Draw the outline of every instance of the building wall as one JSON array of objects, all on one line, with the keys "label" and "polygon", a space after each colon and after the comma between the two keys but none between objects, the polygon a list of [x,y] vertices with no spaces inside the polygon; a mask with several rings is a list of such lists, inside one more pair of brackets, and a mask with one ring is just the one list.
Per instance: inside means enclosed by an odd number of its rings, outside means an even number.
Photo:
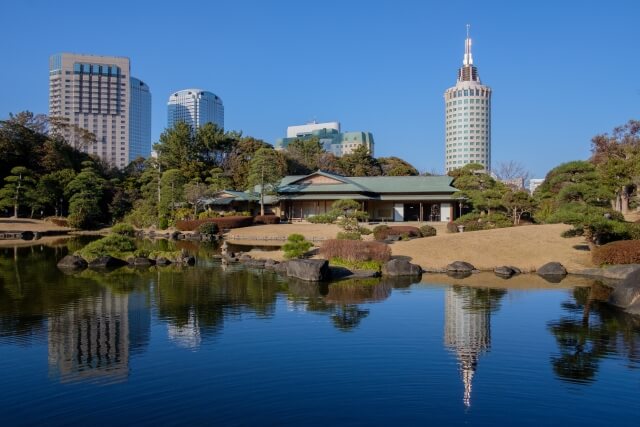
[{"label": "building wall", "polygon": [[49,70],[49,116],[91,132],[96,136],[95,141],[87,140],[81,132],[76,131],[70,126],[54,126],[54,131],[61,133],[72,146],[87,153],[96,155],[113,165],[121,168],[127,165],[129,160],[129,139],[130,77],[130,62],[128,58],[64,53],[51,56]]},{"label": "building wall", "polygon": [[304,125],[300,125],[292,126],[287,127],[287,138],[295,138],[300,136],[309,135],[314,131],[325,129],[332,129],[340,133],[340,122],[334,122],[318,123],[314,122],[308,123]]},{"label": "building wall", "polygon": [[132,77],[130,80],[131,88],[131,92],[130,96],[131,100],[130,107],[129,124],[130,128],[129,133],[130,140],[129,147],[129,161],[132,161],[139,157],[148,158],[151,153],[151,94],[148,86],[139,79]]},{"label": "building wall", "polygon": [[471,163],[480,163],[489,171],[491,167],[491,89],[487,86],[481,85],[476,82],[460,82],[445,92],[446,122],[446,155],[445,168],[447,172]]},{"label": "building wall", "polygon": [[275,149],[281,150],[284,149],[291,143],[298,139],[307,140],[314,137],[318,139],[325,151],[332,153],[337,157],[352,153],[356,149],[362,145],[366,146],[372,156],[374,155],[374,141],[372,133],[368,132],[358,131],[341,133],[334,129],[322,129],[315,130],[310,133],[296,137],[290,137],[278,139],[275,144]]},{"label": "building wall", "polygon": [[212,123],[223,130],[224,126],[224,107],[221,98],[212,93],[198,89],[186,89],[174,93],[170,95],[168,103],[168,127],[171,128],[178,122],[183,122],[189,124],[194,130],[208,123]]}]

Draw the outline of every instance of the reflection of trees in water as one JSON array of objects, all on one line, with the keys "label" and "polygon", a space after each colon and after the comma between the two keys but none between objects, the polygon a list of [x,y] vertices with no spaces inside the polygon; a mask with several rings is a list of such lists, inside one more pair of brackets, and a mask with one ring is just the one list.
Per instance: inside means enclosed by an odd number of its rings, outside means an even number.
[{"label": "reflection of trees in water", "polygon": [[289,278],[288,283],[288,304],[291,309],[312,312],[327,313],[335,326],[340,330],[346,332],[355,329],[363,319],[369,315],[369,309],[359,307],[360,304],[383,301],[389,297],[394,287],[405,287],[412,283],[411,279],[404,278],[400,279],[377,278],[367,279],[349,279],[329,284],[319,284],[306,282]]},{"label": "reflection of trees in water", "polygon": [[239,316],[245,313],[254,313],[261,317],[270,317],[274,315],[277,293],[283,289],[282,285],[270,274],[242,269],[224,271],[220,268],[187,268],[172,267],[157,270],[155,281],[155,294],[159,317],[169,322],[169,336],[183,346],[191,348],[197,347],[202,340],[219,332],[223,326],[225,318]]},{"label": "reflection of trees in water", "polygon": [[0,337],[7,337],[19,344],[28,344],[34,340],[46,340],[46,325],[47,313],[60,310],[67,304],[82,297],[95,295],[98,289],[91,284],[66,276],[55,267],[55,261],[68,253],[66,249],[35,245],[30,247],[0,249]]},{"label": "reflection of trees in water", "polygon": [[558,378],[567,382],[589,383],[595,380],[601,360],[612,354],[620,354],[628,359],[630,367],[638,368],[640,361],[640,319],[605,303],[611,290],[599,283],[587,288],[583,287],[573,289],[573,299],[562,304],[565,313],[560,319],[548,323],[548,329],[556,339],[559,353],[551,356],[551,363]]}]

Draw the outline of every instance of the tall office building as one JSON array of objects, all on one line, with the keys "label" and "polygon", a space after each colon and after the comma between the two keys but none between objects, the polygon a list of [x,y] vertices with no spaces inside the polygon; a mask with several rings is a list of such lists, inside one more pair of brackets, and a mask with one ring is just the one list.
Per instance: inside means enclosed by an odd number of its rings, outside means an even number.
[{"label": "tall office building", "polygon": [[[53,120],[55,130],[61,133],[72,146],[87,153],[96,155],[113,165],[122,168],[126,166],[130,160],[131,104],[132,91],[131,87],[134,82],[130,75],[130,62],[128,58],[64,53],[50,56],[49,90],[49,115]],[[139,114],[133,129],[137,129],[138,123],[151,122],[150,99],[146,109],[135,107]],[[145,138],[144,144],[150,145],[150,132],[146,133],[136,131],[138,142]],[[84,131],[90,132],[94,137]]]},{"label": "tall office building", "polygon": [[130,98],[129,131],[129,161],[132,161],[139,157],[148,158],[151,154],[151,94],[148,86],[142,81],[133,77],[130,80]]},{"label": "tall office building", "polygon": [[462,67],[458,70],[457,85],[446,90],[444,94],[446,109],[446,143],[445,168],[446,172],[462,167],[467,164],[476,163],[483,165],[488,172],[491,168],[491,88],[481,83],[477,68],[473,63],[471,48],[472,41],[469,35],[469,26],[467,26],[467,37],[465,43],[465,51]]},{"label": "tall office building", "polygon": [[210,92],[197,89],[186,89],[174,93],[170,95],[168,103],[168,127],[171,128],[178,122],[183,122],[189,124],[194,130],[209,122],[213,123],[223,130],[224,126],[224,110],[223,103],[220,97]]}]

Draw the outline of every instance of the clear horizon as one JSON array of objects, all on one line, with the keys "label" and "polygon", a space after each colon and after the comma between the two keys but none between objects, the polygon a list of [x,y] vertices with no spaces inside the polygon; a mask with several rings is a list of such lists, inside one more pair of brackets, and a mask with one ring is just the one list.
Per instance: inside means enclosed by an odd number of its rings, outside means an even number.
[{"label": "clear horizon", "polygon": [[467,23],[471,24],[474,57],[482,82],[493,88],[492,131],[492,166],[512,159],[521,163],[538,179],[561,162],[589,157],[590,138],[639,116],[640,87],[631,80],[640,65],[634,30],[640,6],[632,1],[554,3],[547,1],[507,8],[494,1],[481,6],[470,1],[434,6],[417,1],[387,2],[337,2],[305,3],[286,1],[267,3],[257,1],[183,2],[177,11],[174,2],[155,2],[153,7],[116,1],[97,5],[76,1],[49,2],[38,0],[5,4],[0,34],[5,41],[0,51],[5,59],[0,74],[4,96],[0,100],[0,117],[25,110],[48,114],[48,57],[61,51],[130,57],[132,75],[149,84],[152,94],[152,142],[156,141],[166,126],[166,103],[171,92],[194,86],[217,94],[224,101],[226,130],[238,130],[272,144],[286,133],[286,127],[311,121],[340,121],[344,130],[370,131],[374,134],[376,156],[399,156],[423,171],[444,171],[444,91],[455,84],[457,68],[462,64]]}]

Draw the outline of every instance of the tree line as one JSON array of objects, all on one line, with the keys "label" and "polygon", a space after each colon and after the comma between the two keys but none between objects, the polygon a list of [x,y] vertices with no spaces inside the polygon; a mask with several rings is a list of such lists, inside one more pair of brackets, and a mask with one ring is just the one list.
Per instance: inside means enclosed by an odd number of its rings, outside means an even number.
[{"label": "tree line", "polygon": [[154,147],[157,157],[136,159],[122,170],[113,167],[99,158],[72,147],[58,130],[63,126],[88,143],[96,139],[91,133],[57,119],[22,111],[0,122],[0,178],[3,184],[0,190],[0,212],[7,216],[68,216],[69,225],[80,228],[93,228],[125,219],[139,226],[157,225],[163,228],[177,220],[202,215],[201,201],[221,190],[256,191],[261,198],[285,175],[304,175],[319,169],[348,176],[376,176],[419,175],[417,169],[407,162],[396,157],[373,158],[364,145],[352,152],[339,158],[326,151],[317,138],[297,139],[281,151],[274,150],[272,146],[264,141],[235,131],[225,131],[210,123],[195,129],[182,122],[163,132]]}]

